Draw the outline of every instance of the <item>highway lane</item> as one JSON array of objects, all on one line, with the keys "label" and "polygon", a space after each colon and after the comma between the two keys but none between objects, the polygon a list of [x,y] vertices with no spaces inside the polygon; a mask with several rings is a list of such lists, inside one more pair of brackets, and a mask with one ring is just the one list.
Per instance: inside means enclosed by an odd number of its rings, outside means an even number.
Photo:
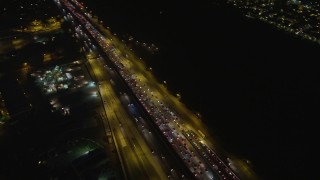
[{"label": "highway lane", "polygon": [[[99,81],[99,90],[101,94],[102,100],[103,100],[107,118],[109,122],[110,126],[115,138],[115,142],[118,144],[118,150],[121,156],[122,161],[125,165],[125,167],[128,172],[130,179],[135,177],[139,177],[142,178],[146,175],[143,169],[141,169],[141,165],[136,156],[136,154],[129,145],[130,145],[126,138],[124,137],[126,136],[121,128],[119,120],[114,111],[116,104],[115,99],[116,99],[112,93],[112,90],[109,84],[109,82],[105,81]],[[100,78],[97,79],[101,80]],[[114,108],[109,108],[112,107]]]},{"label": "highway lane", "polygon": [[[143,177],[141,173],[137,176],[135,173],[137,168],[131,168],[134,167],[140,167],[143,175],[148,177],[148,179],[166,179],[166,176],[162,169],[157,162],[157,161],[151,153],[150,149],[135,127],[132,121],[123,108],[119,99],[113,89],[110,82],[105,80],[110,78],[110,77],[104,67],[105,65],[101,59],[93,59],[89,56],[89,61],[99,83],[99,87],[106,111],[107,116],[114,133],[118,139],[117,142],[120,142],[120,148],[124,148],[123,155],[125,163],[133,161],[133,165],[127,166],[132,169],[130,169],[131,174],[135,174],[135,175],[132,177]],[[131,153],[131,158],[127,159],[126,154]],[[131,159],[134,157],[136,157],[135,159]]]}]

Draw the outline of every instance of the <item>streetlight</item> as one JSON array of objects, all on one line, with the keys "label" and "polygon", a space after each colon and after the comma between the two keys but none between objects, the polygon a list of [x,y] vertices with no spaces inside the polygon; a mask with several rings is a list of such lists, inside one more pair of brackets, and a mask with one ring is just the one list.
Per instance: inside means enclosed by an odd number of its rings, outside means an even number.
[{"label": "streetlight", "polygon": [[176,95],[179,101],[180,99],[181,101],[181,96],[178,92]]},{"label": "streetlight", "polygon": [[198,118],[201,119],[202,116],[201,115],[199,112],[197,112],[195,113]]}]

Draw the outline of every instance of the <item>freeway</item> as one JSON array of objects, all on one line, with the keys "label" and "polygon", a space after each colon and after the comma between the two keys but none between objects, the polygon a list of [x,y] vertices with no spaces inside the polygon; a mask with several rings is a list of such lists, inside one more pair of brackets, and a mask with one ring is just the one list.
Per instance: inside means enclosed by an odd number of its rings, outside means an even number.
[{"label": "freeway", "polygon": [[157,162],[157,161],[149,150],[148,146],[143,139],[133,124],[125,110],[122,106],[120,101],[111,85],[110,80],[110,76],[104,68],[105,65],[102,58],[97,58],[93,57],[91,52],[87,57],[89,63],[98,82],[99,90],[105,109],[108,120],[116,142],[124,164],[126,164],[126,169],[128,173],[131,178],[143,177],[147,177],[149,179],[166,179],[166,176],[162,169]]},{"label": "freeway", "polygon": [[[119,99],[112,88],[109,80],[109,76],[104,68],[103,60],[99,57],[95,57],[96,54],[88,52],[87,56],[88,62],[99,85],[99,91],[105,108],[107,119],[111,129],[120,159],[126,170],[130,179],[134,179],[137,178],[142,179],[146,178],[149,179],[166,179],[166,173],[164,173],[157,160],[152,154],[141,136],[134,127],[130,122],[129,118],[125,111],[120,104]],[[72,18],[69,14],[68,18]]]},{"label": "freeway", "polygon": [[[172,158],[172,155],[165,155],[163,154],[167,154],[167,149],[162,147],[159,147],[159,143],[153,143],[153,141],[157,142],[159,140],[155,140],[151,137],[150,132],[148,133],[144,133],[145,138],[149,139],[148,140],[149,145],[152,144],[151,147],[153,148],[148,148],[144,147],[143,149],[157,149],[160,155],[161,154],[162,154],[161,158],[160,158],[156,156],[154,157],[159,160],[158,165],[161,165],[164,169],[168,169],[167,170],[168,177],[175,177],[175,179],[179,179],[179,177],[184,177],[184,174],[188,174],[189,173],[184,171],[186,170],[182,170],[182,173],[178,171],[177,173],[175,169],[168,167],[173,167],[180,168],[179,164],[175,166],[176,158]],[[86,48],[93,45],[88,37],[89,36],[91,35],[85,35],[85,29],[83,32],[80,27],[80,25],[75,27],[76,35],[77,38],[85,38],[84,43]],[[95,78],[98,79],[100,85],[104,85],[103,84],[100,80],[102,78],[106,76],[104,70],[100,67],[103,67],[103,63],[98,66],[94,66],[94,74],[98,77],[102,76],[101,77],[101,78]],[[123,144],[127,144],[125,139],[126,139],[131,142],[131,138],[124,138],[123,139],[124,135],[117,133],[112,133],[115,134],[120,137],[116,137],[115,140],[117,142],[117,141]],[[88,55],[88,62],[90,62],[90,66],[95,58],[92,58],[92,51],[93,53],[92,49],[88,50],[91,54]],[[73,21],[73,17],[68,13],[69,14],[65,14],[67,20],[71,20],[75,25],[75,21]],[[107,112],[108,115],[112,117],[116,116],[114,112]],[[104,102],[110,104],[114,104],[114,102],[109,100],[104,100]],[[153,174],[152,171],[147,171],[151,174]],[[136,139],[132,138],[132,141],[136,141]],[[98,59],[100,62],[101,64],[101,59]],[[112,71],[109,73],[114,74]],[[157,161],[150,161],[155,162],[157,163]],[[116,117],[118,119],[122,119],[117,117]],[[119,124],[123,125],[120,122]],[[124,131],[122,132],[126,132],[128,131]],[[143,131],[141,132],[145,132],[147,131]],[[155,155],[155,153],[151,153],[153,154]],[[119,159],[121,160],[121,156]],[[117,148],[119,145],[117,147],[117,143],[116,144]],[[109,92],[111,91],[106,91]],[[132,136],[135,137],[137,136]]]},{"label": "freeway", "polygon": [[[168,177],[171,177],[175,179],[186,179],[185,176],[190,176],[189,172],[185,170],[185,167],[175,163],[180,160],[176,158],[176,154],[171,153],[172,150],[167,148],[165,142],[159,137],[157,133],[150,133],[156,131],[153,126],[149,124],[147,119],[145,117],[146,115],[138,109],[137,103],[134,99],[129,97],[128,94],[131,92],[125,92],[127,87],[121,86],[122,80],[118,77],[116,72],[106,65],[104,65],[106,71],[111,75],[112,79],[110,79],[110,83],[115,91],[118,92],[117,95],[121,100],[123,106],[127,107],[127,112],[131,114],[133,121],[125,121],[120,123],[124,128],[125,123],[130,123],[129,127],[133,127],[132,122],[135,122],[136,127],[147,142],[150,148],[145,147],[142,149],[150,149],[150,151],[157,160],[156,162],[164,169],[166,170]],[[95,66],[96,74],[102,75],[103,70],[97,68],[103,67],[102,61],[100,66]],[[128,141],[136,141],[136,136],[133,138],[127,137]],[[106,100],[105,99],[105,104],[111,101]],[[137,107],[135,111],[133,107]],[[112,106],[114,104],[111,100]],[[137,131],[134,128],[133,131]],[[101,81],[100,84],[101,87]]]},{"label": "freeway", "polygon": [[[170,169],[170,172],[164,173],[165,163],[160,159],[165,159],[163,155],[158,156],[154,156],[154,150],[149,149],[156,146],[151,135],[151,131],[157,134],[161,133],[162,141],[166,141],[172,151],[180,158],[180,162],[191,172],[194,178],[199,179],[240,179],[233,170],[216,151],[212,143],[213,139],[208,134],[203,124],[199,120],[162,86],[157,82],[151,73],[146,71],[144,64],[114,36],[94,19],[90,14],[85,12],[83,6],[75,0],[55,0],[59,7],[62,7],[66,20],[70,21],[75,28],[76,37],[83,40],[85,50],[86,48],[89,54],[94,53],[101,55],[97,58],[87,57],[99,84],[100,95],[105,105],[106,113],[115,138],[119,153],[128,173],[138,177],[144,176],[152,179],[157,177],[166,178],[164,174],[169,174],[167,177],[184,177],[184,173]],[[123,96],[115,93],[111,80],[112,72],[120,76],[121,82],[126,84],[121,89],[130,89]],[[142,110],[140,115],[135,114],[133,109],[136,107]],[[111,70],[105,67],[107,61],[112,62],[108,64],[111,68]],[[135,103],[128,103],[131,101],[125,101],[126,97],[130,99]],[[148,124],[148,131],[143,127]],[[124,161],[124,155],[129,158]],[[136,122],[136,124],[131,120],[133,117]],[[203,133],[207,136],[204,140]],[[129,106],[124,109],[124,105]],[[132,169],[138,167],[138,170]],[[149,123],[152,123],[155,128]]]}]

